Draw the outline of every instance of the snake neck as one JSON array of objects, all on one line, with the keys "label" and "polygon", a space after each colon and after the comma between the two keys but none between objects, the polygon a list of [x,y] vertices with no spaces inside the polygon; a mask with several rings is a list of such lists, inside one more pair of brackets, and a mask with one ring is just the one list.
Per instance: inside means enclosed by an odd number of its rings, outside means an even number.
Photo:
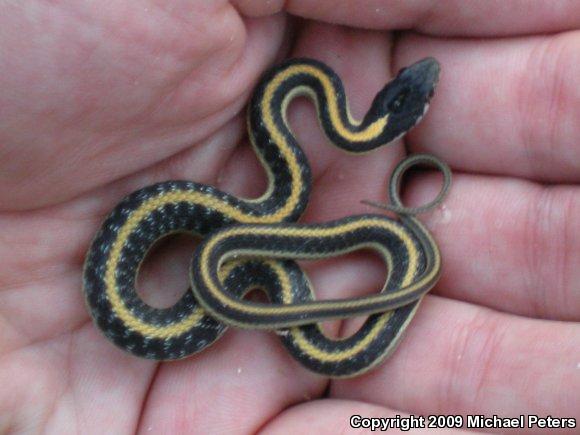
[{"label": "snake neck", "polygon": [[350,114],[343,86],[338,76],[324,64],[310,59],[292,59],[264,74],[251,100],[248,111],[248,129],[251,142],[258,157],[265,169],[269,180],[269,188],[263,196],[252,202],[264,214],[275,216],[278,221],[295,221],[300,217],[308,201],[312,185],[310,167],[305,154],[298,144],[287,120],[286,112],[291,101],[300,96],[306,96],[314,101],[321,126],[326,136],[333,145],[350,152],[359,153],[369,151],[385,144],[384,132],[389,116],[372,116],[373,107],[362,121],[355,120]]}]

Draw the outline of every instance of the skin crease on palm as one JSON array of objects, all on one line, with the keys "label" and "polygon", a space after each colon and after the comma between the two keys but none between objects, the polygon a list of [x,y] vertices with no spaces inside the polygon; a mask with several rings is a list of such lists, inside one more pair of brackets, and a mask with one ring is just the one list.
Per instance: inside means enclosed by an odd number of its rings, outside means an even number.
[{"label": "skin crease on palm", "polygon": [[[277,433],[349,433],[349,415],[388,416],[399,414],[533,414],[580,418],[580,168],[580,4],[566,0],[483,2],[468,0],[367,1],[328,0],[211,2],[191,0],[156,0],[117,2],[24,0],[0,2],[0,409],[0,433]],[[90,322],[81,293],[81,266],[90,241],[105,215],[127,192],[157,181],[182,178],[215,185],[234,194],[256,196],[264,190],[265,178],[245,139],[243,108],[260,73],[271,63],[291,55],[315,57],[331,65],[343,79],[354,114],[362,116],[376,92],[398,69],[428,55],[439,59],[443,76],[427,118],[404,139],[409,152],[433,152],[448,162],[455,172],[451,193],[442,208],[422,217],[440,243],[445,266],[440,283],[424,301],[394,356],[375,370],[355,379],[331,381],[311,374],[290,358],[273,333],[231,330],[209,350],[182,361],[158,364],[133,357],[112,346]],[[402,142],[364,156],[352,157],[325,144],[311,104],[299,101],[290,108],[290,121],[312,164],[316,185],[304,221],[323,221],[369,210],[360,199],[384,200],[389,172],[405,152]],[[170,306],[187,285],[187,265],[193,241],[173,239],[161,245],[144,267],[139,288],[148,303]],[[377,289],[384,274],[379,260],[360,255],[318,264],[308,270],[320,298],[341,297]],[[424,202],[436,193],[439,177],[427,172],[414,177],[406,190],[408,204]],[[326,325],[330,334],[345,335],[352,331],[356,320]]]}]

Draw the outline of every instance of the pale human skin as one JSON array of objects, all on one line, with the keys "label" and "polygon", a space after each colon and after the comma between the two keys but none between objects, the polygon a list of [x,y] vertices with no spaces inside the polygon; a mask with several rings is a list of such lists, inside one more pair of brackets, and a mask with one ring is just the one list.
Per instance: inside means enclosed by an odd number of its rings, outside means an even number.
[{"label": "pale human skin", "polygon": [[[580,88],[580,5],[573,1],[416,1],[412,2],[321,0],[283,2],[174,0],[117,2],[26,0],[0,3],[0,402],[0,433],[229,433],[348,432],[350,415],[391,416],[398,414],[530,414],[580,418]],[[112,346],[92,324],[84,305],[81,289],[81,267],[88,244],[107,212],[126,194],[149,183],[170,179],[188,179],[211,184],[236,194],[257,196],[264,188],[264,177],[244,137],[243,107],[259,74],[278,59],[296,55],[313,57],[328,63],[343,78],[354,114],[362,117],[376,91],[400,68],[426,56],[435,56],[442,65],[442,78],[427,118],[403,140],[409,152],[433,152],[448,162],[455,172],[451,193],[442,208],[422,217],[440,243],[444,264],[442,280],[423,303],[394,356],[364,377],[334,381],[311,374],[290,357],[272,332],[231,331],[207,351],[182,361],[162,364],[136,358]],[[384,200],[389,171],[404,154],[403,141],[361,157],[352,157],[324,143],[311,103],[292,104],[290,119],[314,169],[315,189],[304,221],[323,221],[370,210],[360,199]],[[166,242],[148,262],[141,280],[146,300],[162,305],[173,302],[187,285],[187,269],[192,242]],[[383,276],[382,263],[361,255],[339,263],[330,261],[309,270],[320,298],[343,297],[377,289]],[[414,178],[407,191],[407,203],[423,203],[438,190],[437,176],[427,173]],[[352,322],[329,324],[334,334],[345,334]],[[412,29],[392,38],[392,29]],[[288,14],[310,19],[299,22]]]}]

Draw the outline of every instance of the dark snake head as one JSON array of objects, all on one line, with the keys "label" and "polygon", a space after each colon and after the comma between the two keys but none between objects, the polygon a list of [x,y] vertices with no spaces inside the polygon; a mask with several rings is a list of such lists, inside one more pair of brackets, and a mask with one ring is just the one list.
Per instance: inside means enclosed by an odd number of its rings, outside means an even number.
[{"label": "dark snake head", "polygon": [[401,69],[395,78],[384,87],[376,96],[362,124],[367,126],[388,115],[388,121],[381,135],[381,143],[385,144],[399,138],[420,121],[427,111],[439,78],[440,68],[439,63],[433,58],[426,58],[406,68]]}]

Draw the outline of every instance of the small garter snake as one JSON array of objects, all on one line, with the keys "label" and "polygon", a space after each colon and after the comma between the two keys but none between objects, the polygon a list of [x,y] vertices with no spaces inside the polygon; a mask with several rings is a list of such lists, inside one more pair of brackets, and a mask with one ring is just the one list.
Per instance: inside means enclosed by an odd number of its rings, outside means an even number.
[{"label": "small garter snake", "polygon": [[[222,335],[226,327],[224,323],[254,328],[289,328],[279,332],[284,344],[296,358],[310,369],[329,376],[350,376],[369,369],[391,351],[416,310],[420,297],[431,288],[438,276],[440,265],[438,250],[426,229],[402,205],[392,190],[391,199],[402,221],[367,214],[321,225],[294,225],[306,207],[312,184],[310,167],[289,126],[286,117],[287,106],[294,97],[305,95],[314,100],[322,129],[332,144],[354,153],[366,152],[387,144],[403,135],[424,116],[438,80],[439,65],[430,57],[404,69],[378,93],[362,121],[357,121],[350,115],[343,87],[337,75],[323,63],[308,59],[293,59],[275,67],[263,75],[250,101],[247,121],[251,143],[268,176],[268,190],[258,199],[240,199],[210,186],[188,181],[167,181],[143,188],[130,194],[117,205],[105,220],[89,248],[84,267],[83,286],[89,310],[96,324],[116,345],[138,356],[163,360],[182,358],[205,348]],[[315,302],[307,277],[294,262],[275,257],[305,258],[336,255],[367,245],[380,251],[388,266],[387,282],[381,294],[361,299]],[[143,303],[134,286],[140,265],[155,242],[178,231],[206,237],[192,263],[192,288],[171,308],[155,308]],[[334,340],[325,336],[316,322],[323,319],[373,313],[357,333],[345,340]],[[244,293],[257,286],[267,292],[272,302],[266,309],[272,315],[260,315],[253,303],[241,300]],[[223,262],[237,251],[254,257]],[[217,296],[229,300],[223,309],[211,299]],[[229,312],[232,305],[238,308],[236,313]],[[221,236],[225,243],[216,243]]]}]

